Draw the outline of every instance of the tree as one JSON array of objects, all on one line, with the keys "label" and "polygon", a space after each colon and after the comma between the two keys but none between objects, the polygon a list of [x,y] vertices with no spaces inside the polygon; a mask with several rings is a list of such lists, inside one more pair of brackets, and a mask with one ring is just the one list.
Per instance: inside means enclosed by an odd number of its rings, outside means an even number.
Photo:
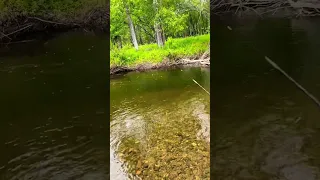
[{"label": "tree", "polygon": [[[163,47],[164,43],[163,39],[163,35],[160,22],[161,22],[159,10],[158,6],[159,6],[158,2],[157,0],[153,0],[154,11],[155,11],[156,16],[154,21],[154,25],[156,37],[156,40],[159,47]],[[162,0],[158,0],[160,1]]]},{"label": "tree", "polygon": [[138,43],[141,44],[157,43],[159,47],[164,47],[167,38],[174,38],[199,35],[208,33],[210,25],[209,19],[210,15],[209,0],[111,0],[111,27],[110,31],[112,44],[117,44],[120,49],[124,44],[132,43],[137,49]]},{"label": "tree", "polygon": [[136,34],[134,27],[134,25],[132,21],[130,13],[128,4],[126,0],[123,0],[123,1],[125,8],[126,13],[129,27],[130,28],[130,32],[132,40],[132,42],[136,50],[138,50],[138,45],[137,41]]}]

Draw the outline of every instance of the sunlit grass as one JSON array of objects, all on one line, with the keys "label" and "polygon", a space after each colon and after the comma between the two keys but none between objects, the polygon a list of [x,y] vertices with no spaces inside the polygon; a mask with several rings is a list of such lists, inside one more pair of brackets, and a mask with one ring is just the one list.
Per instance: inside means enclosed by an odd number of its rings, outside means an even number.
[{"label": "sunlit grass", "polygon": [[208,48],[210,41],[210,34],[205,34],[207,35],[196,36],[184,38],[177,38],[173,39],[169,38],[166,42],[165,46],[163,48],[159,48],[156,44],[147,44],[139,46],[139,50],[135,50],[132,46],[125,46],[121,49],[113,48],[110,53],[110,66],[116,66],[114,65],[123,66],[133,66],[146,63],[150,63],[154,64],[159,63],[166,59],[170,59],[170,60],[188,56],[193,56],[198,55],[205,52]]}]

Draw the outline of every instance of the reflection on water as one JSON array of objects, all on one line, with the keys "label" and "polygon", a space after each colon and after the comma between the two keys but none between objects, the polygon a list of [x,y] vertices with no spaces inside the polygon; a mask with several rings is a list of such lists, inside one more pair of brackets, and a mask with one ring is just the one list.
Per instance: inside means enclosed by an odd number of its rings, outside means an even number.
[{"label": "reflection on water", "polygon": [[[291,20],[287,19],[243,20],[217,20],[214,30],[217,35],[215,39],[217,45],[212,47],[217,50],[212,53],[216,55],[212,67],[212,81],[214,89],[212,95],[215,100],[212,118],[214,122],[213,130],[215,135],[214,142],[213,170],[212,177],[216,179],[285,179],[290,180],[307,179],[314,180],[319,179],[320,173],[319,169],[320,165],[319,143],[316,139],[320,138],[320,114],[319,107],[290,81],[280,73],[274,69],[264,60],[264,56],[268,56],[291,76],[318,98],[320,98],[318,82],[319,73],[320,55],[318,50],[320,37],[320,32],[313,29],[319,29],[319,19]],[[227,24],[232,26],[232,31],[226,29]]]},{"label": "reflection on water", "polygon": [[[136,175],[142,177],[151,179],[165,177],[173,179],[181,177],[202,177],[204,180],[209,173],[204,171],[209,169],[209,149],[210,133],[209,128],[210,124],[209,119],[209,95],[191,80],[194,79],[207,89],[209,90],[209,73],[208,69],[194,68],[189,69],[180,69],[164,71],[155,71],[144,73],[134,73],[128,74],[120,78],[111,79],[111,112],[110,133],[111,151],[117,151],[111,156],[115,156],[111,161],[111,167],[113,167],[111,174],[111,179],[123,179],[123,172],[132,178]],[[187,162],[191,160],[188,156],[193,154],[195,159],[188,165],[182,165],[183,162]],[[200,150],[192,146],[197,146],[204,149]],[[198,167],[193,163],[200,163]],[[184,152],[185,157],[177,157],[183,155]],[[169,163],[168,166],[161,163]],[[130,155],[125,154],[128,150]],[[199,152],[204,153],[201,157]],[[122,163],[122,167],[117,164]],[[208,156],[204,155],[208,152]]]},{"label": "reflection on water", "polygon": [[[0,80],[1,84],[0,93],[0,148],[1,152],[0,163],[0,179],[50,179],[54,180],[75,179],[107,179],[109,163],[108,158],[107,142],[105,133],[107,128],[106,124],[107,114],[105,115],[108,95],[105,85],[107,81],[106,70],[102,68],[105,63],[105,50],[108,39],[104,36],[88,36],[82,34],[72,33],[63,35],[46,42],[39,42],[29,45],[20,45],[0,58]],[[25,48],[29,51],[14,52]]]}]

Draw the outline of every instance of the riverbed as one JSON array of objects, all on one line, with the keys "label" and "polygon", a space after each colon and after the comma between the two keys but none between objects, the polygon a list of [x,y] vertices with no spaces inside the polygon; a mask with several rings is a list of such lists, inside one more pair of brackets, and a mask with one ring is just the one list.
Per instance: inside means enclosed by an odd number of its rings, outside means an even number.
[{"label": "riverbed", "polygon": [[193,79],[210,92],[210,72],[209,68],[176,68],[174,69],[151,71],[140,73],[134,72],[119,76],[113,77],[110,82],[110,115],[111,119],[110,126],[110,152],[111,178],[116,180],[141,178],[144,179],[209,179],[210,167],[210,149],[209,145],[210,141],[210,96],[200,87],[193,80]]}]

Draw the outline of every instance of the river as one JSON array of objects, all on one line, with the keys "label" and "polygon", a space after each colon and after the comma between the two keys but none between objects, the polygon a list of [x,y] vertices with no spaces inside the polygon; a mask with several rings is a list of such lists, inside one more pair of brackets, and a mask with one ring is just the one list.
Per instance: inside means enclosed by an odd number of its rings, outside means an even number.
[{"label": "river", "polygon": [[[173,69],[135,73],[112,77],[110,81],[110,125],[108,120],[108,73],[105,49],[109,39],[105,36],[95,36],[73,33],[61,35],[49,40],[39,41],[26,45],[17,45],[10,51],[0,55],[0,118],[0,147],[2,155],[0,159],[0,179],[107,179],[111,163],[111,179],[121,179],[132,178],[136,175],[151,179],[165,177],[169,179],[208,178],[209,159],[212,158],[212,179],[282,179],[293,180],[306,179],[315,180],[320,178],[320,145],[318,141],[320,134],[320,112],[318,106],[291,82],[266,62],[263,56],[268,56],[304,87],[316,97],[320,98],[320,84],[318,80],[320,69],[319,53],[320,37],[320,26],[318,17],[310,19],[236,19],[216,20],[212,32],[211,70],[204,68],[193,68]],[[213,100],[210,107],[209,95],[191,80],[193,79],[210,91]],[[106,133],[110,127],[110,149]],[[213,147],[209,148],[210,134]]]},{"label": "river", "polygon": [[214,20],[216,26],[211,29],[216,35],[212,36],[211,69],[211,95],[215,101],[211,104],[211,111],[215,112],[211,116],[213,149],[211,157],[213,161],[212,179],[276,179],[297,180],[302,179],[315,180],[320,178],[320,145],[318,140],[320,136],[320,108],[315,103],[284,76],[267,63],[264,57],[268,57],[275,62],[294,79],[316,97],[320,99],[320,84],[318,78],[320,74],[320,55],[319,51],[320,39],[320,31],[319,18],[299,19],[254,19],[220,18]]},{"label": "river", "polygon": [[104,35],[86,35],[79,33],[67,33],[58,35],[52,39],[45,39],[25,44],[16,44],[11,50],[3,49],[0,59],[0,143],[0,179],[14,180],[19,179],[30,179],[37,180],[47,179],[56,180],[79,179],[85,180],[89,179],[106,180],[109,171],[108,142],[106,131],[108,133],[108,71],[106,64],[108,37]]},{"label": "river", "polygon": [[111,179],[120,180],[129,178],[134,179],[137,175],[143,179],[164,179],[162,178],[175,179],[187,178],[196,179],[209,179],[210,165],[209,161],[210,125],[210,96],[200,87],[193,80],[193,79],[200,84],[208,91],[210,91],[210,70],[207,68],[184,68],[180,69],[172,69],[146,72],[142,73],[131,73],[121,76],[113,77],[110,82],[110,115],[111,119],[110,130],[110,151]]}]

